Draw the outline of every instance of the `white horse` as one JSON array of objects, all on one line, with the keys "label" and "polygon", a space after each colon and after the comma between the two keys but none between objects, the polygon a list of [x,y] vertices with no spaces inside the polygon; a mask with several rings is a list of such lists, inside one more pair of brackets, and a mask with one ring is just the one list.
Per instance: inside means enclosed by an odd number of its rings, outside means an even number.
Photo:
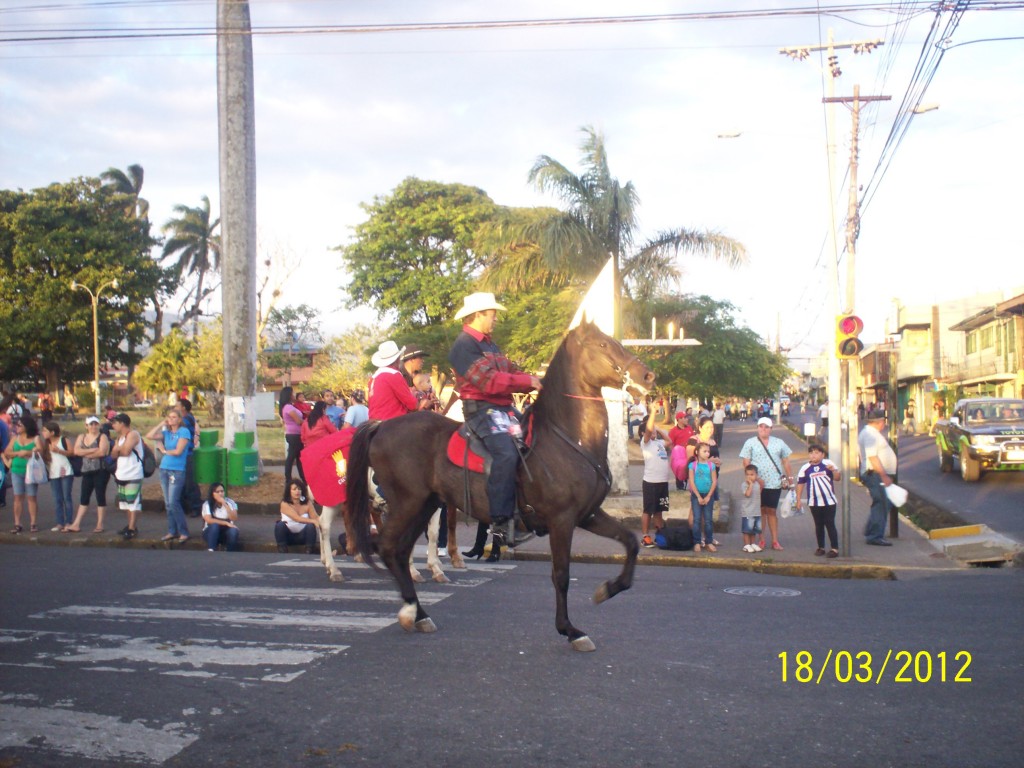
[{"label": "white horse", "polygon": [[[318,527],[321,561],[327,572],[329,580],[336,583],[343,582],[344,578],[334,561],[332,547],[332,525],[340,507],[334,506],[324,506],[320,514],[320,523]],[[434,581],[438,583],[448,583],[449,579],[444,574],[438,554],[437,544],[440,527],[440,508],[433,514],[428,524],[427,531],[428,542],[427,551],[427,566]],[[373,482],[369,484],[373,497],[371,503],[378,512],[386,510],[386,502],[377,494]],[[448,550],[454,566],[465,568],[457,554],[457,543],[450,537]],[[410,575],[415,583],[424,583],[425,579],[414,566],[411,552],[409,562]],[[354,536],[346,518],[346,532],[348,541],[354,541]]]}]

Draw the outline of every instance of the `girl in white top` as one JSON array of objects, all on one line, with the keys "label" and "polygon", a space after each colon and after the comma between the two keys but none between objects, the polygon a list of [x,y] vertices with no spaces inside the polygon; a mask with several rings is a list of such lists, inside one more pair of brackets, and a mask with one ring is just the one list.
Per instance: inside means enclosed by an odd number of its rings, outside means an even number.
[{"label": "girl in white top", "polygon": [[227,497],[225,487],[219,483],[213,483],[209,489],[209,496],[202,508],[202,515],[204,522],[203,535],[208,551],[216,551],[219,545],[224,544],[228,552],[240,551],[241,547],[239,540],[239,530],[237,526],[237,505],[234,501]]},{"label": "girl in white top", "polygon": [[305,484],[299,480],[293,479],[287,485],[285,496],[280,505],[281,519],[276,522],[274,533],[279,553],[287,552],[289,545],[304,545],[306,554],[314,554],[317,541],[317,529],[319,525],[319,517],[308,497]]},{"label": "girl in white top", "polygon": [[72,448],[61,434],[60,425],[55,421],[49,421],[42,427],[41,436],[48,443],[50,451],[49,484],[54,497],[56,524],[50,531],[62,532],[71,524],[75,512],[72,497],[74,478],[73,468],[68,457],[74,454]]}]

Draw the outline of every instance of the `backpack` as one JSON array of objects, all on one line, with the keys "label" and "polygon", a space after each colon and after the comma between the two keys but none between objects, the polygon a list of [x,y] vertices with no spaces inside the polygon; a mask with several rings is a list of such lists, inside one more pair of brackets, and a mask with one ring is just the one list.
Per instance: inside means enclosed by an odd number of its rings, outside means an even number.
[{"label": "backpack", "polygon": [[676,527],[668,527],[662,528],[656,532],[655,538],[655,542],[658,547],[662,549],[679,551],[692,550],[694,546],[694,540],[691,527],[687,524]]},{"label": "backpack", "polygon": [[153,451],[148,444],[139,437],[143,447],[143,455],[142,464],[144,477],[151,477],[155,472],[157,468],[157,463],[155,455]]}]

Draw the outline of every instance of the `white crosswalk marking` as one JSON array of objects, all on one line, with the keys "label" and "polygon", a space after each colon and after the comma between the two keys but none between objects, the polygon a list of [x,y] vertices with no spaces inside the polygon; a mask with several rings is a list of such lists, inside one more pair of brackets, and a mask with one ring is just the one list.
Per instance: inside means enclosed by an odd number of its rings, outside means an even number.
[{"label": "white crosswalk marking", "polygon": [[397,617],[363,612],[340,611],[328,612],[285,610],[261,611],[241,611],[147,608],[138,608],[111,606],[68,606],[31,615],[33,619],[53,618],[63,616],[89,617],[119,621],[131,621],[150,622],[156,620],[179,621],[192,621],[206,625],[230,626],[253,625],[267,627],[292,627],[313,630],[337,630],[357,632],[374,632],[395,622]]},{"label": "white crosswalk marking", "polygon": [[134,721],[127,721],[118,717],[73,711],[62,708],[29,707],[0,703],[0,748],[32,746],[65,755],[110,763],[124,761],[158,765],[172,758],[199,738],[199,732],[190,732],[170,724],[161,728],[151,728]]},{"label": "white crosswalk marking", "polygon": [[[162,587],[136,591],[129,594],[136,596],[164,596],[193,597],[204,600],[218,598],[273,600],[324,602],[366,601],[381,603],[388,610],[399,601],[397,595],[377,589],[324,588],[250,587],[235,587],[223,585],[170,585]],[[425,592],[419,595],[421,604],[432,605],[452,595],[447,592]]]},{"label": "white crosswalk marking", "polygon": [[[227,572],[195,585],[176,583],[129,592],[112,605],[70,605],[30,614],[31,622],[66,622],[72,619],[116,623],[118,633],[70,632],[40,628],[0,629],[1,666],[11,670],[1,680],[33,680],[37,675],[104,674],[131,675],[135,686],[147,675],[160,675],[166,691],[170,676],[220,680],[242,686],[291,683],[313,666],[331,658],[348,659],[352,645],[332,642],[345,634],[366,635],[396,624],[400,600],[393,581],[383,574],[371,574],[367,565],[342,559],[337,564],[347,572],[363,571],[340,585],[316,587],[294,585],[320,582],[309,578],[307,568],[323,568],[318,559],[306,558],[275,561],[255,570]],[[164,715],[138,720],[129,712],[124,716],[76,710],[73,693],[59,701],[43,702],[26,682],[27,690],[0,690],[0,749],[12,748],[76,760],[159,765],[175,757],[199,738],[214,712],[200,713],[189,708],[191,698],[176,702],[169,694]],[[434,605],[452,596],[458,588],[479,587],[517,566],[513,563],[470,563],[469,572],[448,570],[452,581],[446,585],[428,584],[418,594],[423,605]],[[329,633],[329,643],[310,642],[309,632]],[[251,639],[222,639],[217,636],[230,627],[230,637],[251,633]],[[146,625],[146,633],[127,633],[132,625]],[[12,678],[18,669],[31,669],[28,677]]]}]

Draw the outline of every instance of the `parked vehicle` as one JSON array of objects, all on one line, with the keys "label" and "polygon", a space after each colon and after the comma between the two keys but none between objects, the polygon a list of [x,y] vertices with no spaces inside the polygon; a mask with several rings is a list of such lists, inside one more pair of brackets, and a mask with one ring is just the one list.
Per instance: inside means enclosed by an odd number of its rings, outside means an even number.
[{"label": "parked vehicle", "polygon": [[1024,471],[1024,400],[999,398],[981,397],[964,399],[957,402],[950,418],[938,420],[935,430],[941,472],[952,472],[955,462],[959,462],[961,478],[968,483],[978,481],[984,471]]}]

